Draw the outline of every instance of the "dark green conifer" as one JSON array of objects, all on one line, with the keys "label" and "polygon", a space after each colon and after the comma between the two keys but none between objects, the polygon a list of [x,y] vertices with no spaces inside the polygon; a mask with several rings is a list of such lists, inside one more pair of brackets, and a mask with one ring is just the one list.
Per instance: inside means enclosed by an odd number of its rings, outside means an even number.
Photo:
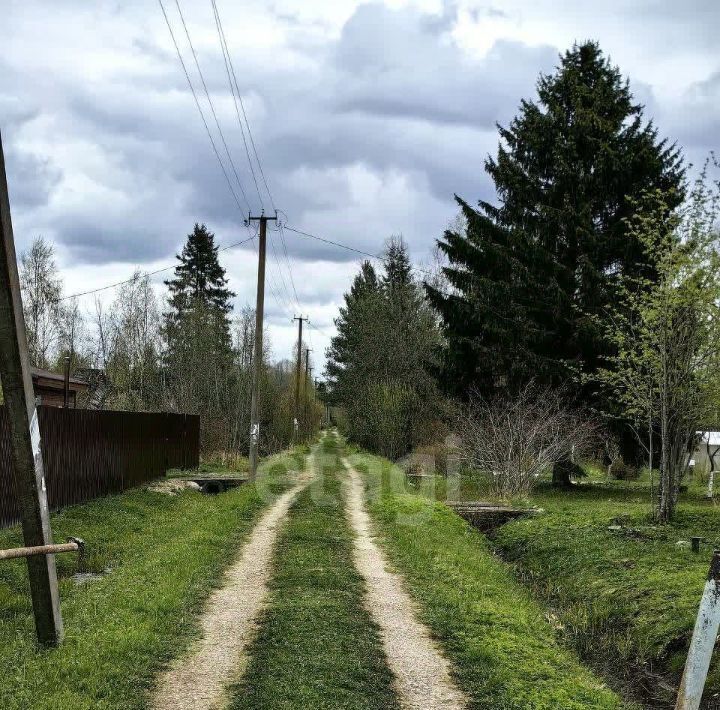
[{"label": "dark green conifer", "polygon": [[463,396],[472,385],[485,392],[517,388],[532,379],[547,383],[567,381],[569,369],[592,370],[608,349],[589,314],[600,314],[613,299],[620,275],[640,270],[651,275],[655,267],[625,225],[637,197],[645,190],[661,189],[675,207],[683,198],[683,166],[678,148],[660,139],[652,122],[643,122],[643,107],[634,101],[627,82],[592,41],[566,51],[555,74],[540,76],[537,101],[523,100],[517,117],[505,128],[498,125],[501,141],[496,158],[488,158],[484,166],[497,188],[497,205],[480,200],[477,210],[457,197],[466,221],[466,231],[447,231],[438,244],[450,262],[444,271],[451,288],[449,294],[427,285],[427,296],[442,318],[446,346],[442,354],[442,379],[447,389]]}]

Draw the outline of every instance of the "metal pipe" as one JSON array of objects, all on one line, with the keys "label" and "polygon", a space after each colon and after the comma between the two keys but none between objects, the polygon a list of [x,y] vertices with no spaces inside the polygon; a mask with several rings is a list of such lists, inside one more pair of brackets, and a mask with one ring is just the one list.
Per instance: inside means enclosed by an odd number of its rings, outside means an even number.
[{"label": "metal pipe", "polygon": [[708,671],[720,624],[720,551],[715,550],[704,590],[688,653],[676,704],[676,710],[699,710]]},{"label": "metal pipe", "polygon": [[78,552],[82,555],[84,551],[84,541],[79,538],[70,537],[66,543],[58,544],[52,544],[39,546],[14,548],[5,550],[0,550],[0,560],[10,559],[25,558],[33,556],[70,552]]}]

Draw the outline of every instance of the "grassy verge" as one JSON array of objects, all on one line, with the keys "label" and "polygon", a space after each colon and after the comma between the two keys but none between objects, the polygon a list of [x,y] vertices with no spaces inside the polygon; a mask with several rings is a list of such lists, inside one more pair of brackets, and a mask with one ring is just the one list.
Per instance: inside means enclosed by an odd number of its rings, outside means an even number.
[{"label": "grassy verge", "polygon": [[[673,524],[657,527],[650,521],[649,489],[636,483],[613,482],[608,485],[581,485],[569,491],[553,492],[548,488],[538,490],[532,500],[546,511],[543,515],[509,524],[499,529],[494,543],[505,558],[516,563],[519,574],[541,598],[554,607],[567,636],[574,642],[582,654],[615,674],[619,680],[639,689],[660,707],[673,702],[672,692],[665,692],[652,676],[656,672],[677,682],[681,673],[713,547],[720,546],[720,521],[717,508],[691,493],[684,496]],[[720,665],[713,662],[705,695],[720,692]],[[692,535],[705,538],[701,554],[693,554],[689,548]]]},{"label": "grassy verge", "polygon": [[250,650],[250,663],[243,681],[234,688],[232,707],[236,709],[315,708],[391,709],[397,707],[392,688],[392,677],[386,666],[378,633],[368,614],[362,606],[363,582],[354,568],[351,555],[351,535],[344,516],[337,472],[340,468],[334,440],[326,439],[316,457],[318,481],[299,496],[279,542],[268,609],[263,618],[258,636]]},{"label": "grassy verge", "polygon": [[442,644],[455,669],[459,683],[472,700],[472,706],[486,710],[580,710],[623,707],[621,700],[578,661],[574,654],[560,643],[542,608],[514,578],[508,567],[494,557],[485,539],[445,506],[420,495],[405,492],[403,473],[382,459],[357,453],[351,460],[364,473],[369,496],[369,510],[383,537],[390,557],[404,575],[411,591],[420,604],[422,617]]},{"label": "grassy verge", "polygon": [[[72,507],[52,516],[54,535],[59,541],[72,534],[85,538],[89,553],[81,571],[75,555],[59,555],[58,562],[66,640],[60,648],[38,652],[35,642],[24,561],[3,562],[0,568],[0,665],[3,669],[0,704],[3,708],[79,710],[105,708],[143,708],[156,672],[185,648],[197,631],[195,615],[268,501],[287,486],[281,471],[299,466],[303,456],[277,457],[266,464],[258,486],[244,486],[222,495],[208,497],[191,491],[175,496],[138,490]],[[71,576],[78,571],[100,572],[109,568],[110,572],[79,586]],[[20,541],[18,529],[0,531],[0,547],[17,545]]]}]

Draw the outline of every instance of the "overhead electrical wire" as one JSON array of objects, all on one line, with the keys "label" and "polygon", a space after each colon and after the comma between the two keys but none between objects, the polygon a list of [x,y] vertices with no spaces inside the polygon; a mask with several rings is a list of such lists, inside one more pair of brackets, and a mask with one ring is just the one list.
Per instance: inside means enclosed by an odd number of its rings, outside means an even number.
[{"label": "overhead electrical wire", "polygon": [[[277,213],[278,211],[262,166],[247,115],[237,79],[235,69],[216,0],[211,0],[214,17],[232,96],[248,162],[260,202],[264,204],[260,191],[245,134],[245,127],[249,137],[255,160],[273,209]],[[291,286],[296,303],[300,306],[285,238],[281,226],[279,230],[284,255],[289,274]],[[240,109],[242,113],[241,119]]]},{"label": "overhead electrical wire", "polygon": [[[240,203],[210,130],[178,44],[162,0],[158,0],[184,73],[214,151],[239,211],[243,214],[243,210]],[[241,182],[231,155],[208,89],[193,43],[178,0],[174,0],[178,11],[195,63],[199,75],[219,133],[238,186],[249,210],[251,210],[250,204]],[[274,286],[272,277],[268,274],[268,286],[271,293],[283,311],[288,307],[282,305],[282,299]],[[251,232],[248,223],[245,222],[249,235]],[[257,233],[251,237],[253,240]]]},{"label": "overhead electrical wire", "polygon": [[[228,50],[227,54],[238,98],[248,131],[249,137],[262,179],[269,197],[273,210],[277,210],[262,167],[247,117],[241,93],[240,93],[233,64]],[[211,0],[222,43],[227,47],[227,42],[219,12],[215,0]]]},{"label": "overhead electrical wire", "polygon": [[231,193],[238,208],[241,214],[244,212],[237,195],[234,189],[224,164],[221,158],[198,98],[180,50],[177,41],[162,0],[158,0],[161,9],[167,26],[189,87],[211,144],[214,153],[219,163]]},{"label": "overhead electrical wire", "polygon": [[[236,113],[241,132],[244,147],[252,177],[255,185],[260,204],[264,207],[264,202],[261,195],[259,186],[250,154],[245,134],[245,129],[240,114],[238,99],[242,102],[242,98],[237,87],[237,81],[233,86],[233,79],[235,75],[234,69],[222,26],[221,21],[215,0],[211,0],[217,32],[221,47],[227,76]],[[236,96],[236,87],[238,93]]]},{"label": "overhead electrical wire", "polygon": [[186,22],[180,6],[179,0],[174,0],[193,56],[194,62],[201,80],[209,106],[213,115],[218,132],[220,136],[239,188],[247,205],[249,211],[251,211],[251,206],[238,175],[236,167],[229,149],[223,132],[202,71]]},{"label": "overhead electrical wire", "polygon": [[[134,281],[136,277],[134,276],[127,279],[104,286],[98,288],[61,297],[59,300],[66,300],[96,293],[114,288]],[[227,245],[218,249],[219,252],[233,248],[249,242],[255,239],[255,234],[246,239]],[[150,272],[141,273],[141,276],[152,276],[175,268],[179,265],[175,263]]]},{"label": "overhead electrical wire", "polygon": [[[335,241],[295,228],[285,224],[284,228],[300,235],[331,245],[374,259],[386,263],[387,259],[377,254],[373,254],[369,252]],[[429,275],[433,275],[433,273],[427,270],[416,267],[412,267],[415,271]]]}]

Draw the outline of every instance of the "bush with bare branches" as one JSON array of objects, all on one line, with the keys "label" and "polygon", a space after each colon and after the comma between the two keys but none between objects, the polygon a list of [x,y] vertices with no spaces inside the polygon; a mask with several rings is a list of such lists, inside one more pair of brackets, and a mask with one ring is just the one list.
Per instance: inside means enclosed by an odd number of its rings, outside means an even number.
[{"label": "bush with bare branches", "polygon": [[460,454],[465,463],[472,468],[488,474],[492,493],[503,498],[529,494],[541,474],[560,463],[579,459],[596,449],[599,427],[594,421],[568,405],[561,391],[529,385],[514,396],[504,395],[489,399],[474,395],[458,417],[457,432],[460,438]]}]

